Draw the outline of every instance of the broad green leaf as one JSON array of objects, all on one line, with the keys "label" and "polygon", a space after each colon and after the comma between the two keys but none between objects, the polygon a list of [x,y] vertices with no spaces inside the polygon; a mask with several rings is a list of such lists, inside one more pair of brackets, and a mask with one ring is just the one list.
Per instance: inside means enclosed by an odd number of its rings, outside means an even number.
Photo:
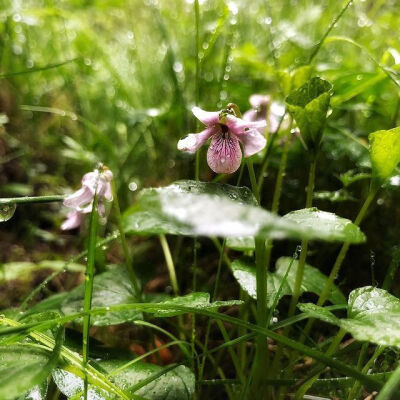
[{"label": "broad green leaf", "polygon": [[226,246],[234,250],[241,251],[250,251],[255,249],[255,244],[254,237],[229,237],[226,242]]},{"label": "broad green leaf", "polygon": [[328,311],[313,304],[303,304],[299,305],[299,309],[310,314],[310,317],[317,318],[340,327],[351,333],[356,340],[369,342],[386,346],[400,346],[400,300],[384,290],[373,287],[362,287],[351,292],[349,296],[348,307],[348,318],[340,319],[336,317]]},{"label": "broad green leaf", "polygon": [[[131,360],[120,360],[116,361],[101,361],[98,363],[110,376],[115,384],[126,392],[137,395],[149,400],[190,400],[194,394],[195,384],[195,379],[193,374],[186,366],[179,366],[153,380],[139,390],[135,390],[135,386],[144,380],[162,372],[164,368],[159,366],[142,362],[138,362],[123,369],[119,369]],[[60,391],[68,398],[83,394],[83,379],[69,371],[61,369],[53,371],[53,378]],[[88,400],[101,400],[118,398],[94,386],[89,384],[88,396]],[[120,370],[113,375],[113,371],[118,369]]]},{"label": "broad green leaf", "polygon": [[[291,295],[295,284],[296,274],[296,270],[299,262],[288,257],[278,258],[276,272],[269,272],[267,276],[267,296],[268,306],[271,306],[287,270],[291,262],[293,262],[279,297],[281,298],[286,295]],[[238,259],[233,262],[231,266],[234,276],[240,285],[252,298],[256,299],[256,269],[254,263],[246,259]],[[317,269],[307,264],[305,266],[303,280],[301,288],[301,292],[311,292],[320,295],[328,278]],[[333,304],[342,304],[346,303],[346,298],[335,285],[332,289],[329,299]]]},{"label": "broad green leaf", "polygon": [[[174,305],[190,307],[198,309],[207,309],[212,311],[216,311],[219,307],[226,306],[239,305],[243,303],[237,300],[225,301],[217,301],[210,304],[210,294],[202,292],[196,292],[180,297],[176,297],[172,299],[164,301],[159,303],[161,305]],[[155,317],[169,317],[178,315],[186,313],[179,310],[160,310],[155,313]]]},{"label": "broad green leaf", "polygon": [[373,182],[378,187],[387,179],[391,177],[394,173],[395,169],[400,161],[400,127],[389,130],[383,130],[372,133],[369,135],[370,147],[370,153],[373,175]]},{"label": "broad green leaf", "polygon": [[20,399],[29,400],[46,400],[47,398],[48,385],[46,381],[41,384],[37,385],[30,389],[28,393]]},{"label": "broad green leaf", "polygon": [[24,345],[11,345],[7,346],[0,346],[0,399],[3,400],[13,399],[27,392],[34,387],[42,382],[47,377],[42,375],[42,371],[46,366],[50,359],[51,353],[42,349]]},{"label": "broad green leaf", "polygon": [[289,111],[295,120],[300,130],[300,132],[309,150],[314,151],[319,148],[319,144],[321,140],[325,124],[327,111],[329,106],[332,86],[329,82],[318,77],[314,77],[299,88],[292,92],[286,99],[287,106]]},{"label": "broad green leaf", "polygon": [[[95,276],[94,280],[92,304],[92,308],[101,307],[108,307],[113,305],[135,303],[137,299],[131,285],[125,268],[119,267],[100,274]],[[96,326],[101,326],[118,324],[135,319],[142,319],[142,313],[135,310],[122,310],[117,312],[112,312],[102,315],[93,315],[91,319],[91,323]],[[83,283],[69,293],[62,303],[61,310],[65,315],[76,313],[83,311],[84,287]],[[80,318],[78,321],[82,321]]]},{"label": "broad green leaf", "polygon": [[[364,241],[364,235],[348,220],[337,217],[333,214],[324,212],[319,212],[315,209],[303,211],[300,215],[294,214],[282,218],[263,209],[250,204],[245,204],[238,198],[232,200],[233,193],[226,195],[195,194],[187,190],[187,184],[183,188],[179,182],[166,187],[146,189],[141,192],[140,201],[141,208],[151,213],[155,219],[159,218],[163,221],[172,222],[178,225],[180,230],[192,235],[230,237],[255,236],[267,239],[271,238],[280,239],[286,238],[301,239],[318,239],[332,241],[345,241],[357,243]],[[212,188],[215,192],[215,184]],[[220,189],[221,194],[224,189]]]},{"label": "broad green leaf", "polygon": [[356,201],[356,200],[349,192],[344,189],[339,189],[341,190],[331,191],[315,191],[313,195],[313,198],[319,200],[326,200],[332,202],[334,202]]},{"label": "broad green leaf", "polygon": [[338,216],[332,213],[321,211],[314,207],[310,208],[298,210],[286,214],[283,218],[297,223],[304,228],[314,229],[319,231],[320,237],[321,240],[334,241],[339,241],[355,243],[361,243],[365,241],[365,236],[358,227],[349,220]]},{"label": "broad green leaf", "polygon": [[[134,207],[133,212],[128,210],[124,215],[123,222],[125,232],[130,234],[149,235],[167,234],[182,235],[193,235],[192,230],[176,220],[172,220],[168,218],[164,218],[163,215],[147,211],[141,211]],[[225,184],[209,183],[201,182],[190,180],[182,180],[174,183],[174,187],[179,193],[202,194],[206,194],[218,196],[236,201],[240,203],[256,205],[255,199],[251,191],[246,187],[238,187]]]}]

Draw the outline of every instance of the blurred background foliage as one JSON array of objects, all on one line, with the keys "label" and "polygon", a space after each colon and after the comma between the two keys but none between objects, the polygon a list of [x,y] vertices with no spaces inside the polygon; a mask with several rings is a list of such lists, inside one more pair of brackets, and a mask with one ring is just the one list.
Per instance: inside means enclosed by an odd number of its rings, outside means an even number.
[{"label": "blurred background foliage", "polygon": [[[0,132],[0,196],[39,195],[68,192],[78,187],[82,175],[100,161],[110,167],[115,174],[123,210],[133,203],[136,191],[144,187],[167,184],[176,179],[192,178],[194,173],[193,156],[177,152],[176,143],[181,136],[199,129],[189,109],[196,103],[196,64],[194,0],[0,0],[0,7]],[[312,61],[310,71],[331,81],[334,87],[332,110],[324,139],[317,175],[315,204],[320,208],[353,219],[368,188],[369,159],[366,148],[368,132],[398,126],[400,49],[398,34],[400,3],[395,0],[356,0],[348,9]],[[253,93],[267,93],[276,101],[283,102],[288,90],[288,74],[307,64],[314,48],[346,2],[334,0],[264,0],[243,1],[201,0],[200,5],[200,63],[199,106],[214,111],[229,102],[236,102],[244,112],[249,107],[248,98]],[[67,258],[83,247],[79,235],[60,234],[59,226],[65,211],[58,204],[20,207],[14,218],[0,227],[0,262],[41,260],[51,258]],[[368,244],[351,249],[341,281],[350,287],[371,283],[371,279],[381,280],[391,259],[391,248],[400,241],[395,221],[400,221],[400,178],[396,177],[378,199],[363,227],[368,237]],[[300,141],[293,141],[284,184],[280,213],[304,207],[307,163]],[[335,246],[318,243],[311,246],[310,263],[328,272],[337,251]],[[283,144],[277,140],[264,186],[264,205],[269,208]],[[291,255],[296,243],[279,243],[275,255]],[[201,178],[206,181],[215,178],[206,163],[202,149]],[[144,250],[139,260],[148,265],[155,256]],[[234,176],[221,179],[234,184],[237,180]],[[184,272],[184,261],[177,266]],[[188,245],[188,264],[191,251]],[[376,272],[371,275],[372,263]],[[213,260],[208,268],[214,268]]]}]

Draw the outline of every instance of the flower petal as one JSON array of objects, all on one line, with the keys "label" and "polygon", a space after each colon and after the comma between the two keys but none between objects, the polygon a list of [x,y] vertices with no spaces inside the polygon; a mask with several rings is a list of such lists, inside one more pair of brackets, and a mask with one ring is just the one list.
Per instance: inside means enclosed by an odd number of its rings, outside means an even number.
[{"label": "flower petal", "polygon": [[258,117],[258,113],[255,110],[251,109],[247,111],[243,114],[243,119],[246,121],[256,121]]},{"label": "flower petal", "polygon": [[258,108],[264,106],[264,107],[269,105],[270,101],[270,96],[266,95],[254,94],[250,96],[249,101],[252,107],[254,108]]},{"label": "flower petal", "polygon": [[179,141],[177,145],[178,150],[179,150],[194,154],[210,137],[218,132],[219,128],[218,126],[214,126],[208,128],[197,134],[192,133],[181,139]]},{"label": "flower petal", "polygon": [[258,129],[249,129],[242,134],[237,136],[243,145],[244,157],[249,157],[257,153],[262,150],[265,146],[267,141],[265,137],[260,133]]},{"label": "flower petal", "polygon": [[241,163],[242,155],[238,139],[234,135],[219,133],[213,137],[207,153],[207,160],[208,164],[213,171],[217,173],[224,173],[229,174],[235,172],[239,167]]},{"label": "flower petal", "polygon": [[192,112],[195,116],[197,118],[204,124],[209,127],[215,125],[219,123],[219,117],[220,111],[210,112],[200,109],[202,108],[196,107],[192,107]]},{"label": "flower petal", "polygon": [[63,230],[69,230],[77,228],[81,225],[84,216],[78,211],[74,211],[72,212],[67,214],[67,218],[63,223],[61,226],[62,231]]},{"label": "flower petal", "polygon": [[243,119],[238,118],[232,115],[228,115],[226,118],[226,124],[233,134],[240,135],[247,129],[258,129],[265,128],[266,126],[266,121],[264,120],[250,121],[246,121]]},{"label": "flower petal", "polygon": [[89,203],[93,200],[94,195],[88,186],[83,186],[83,187],[69,196],[64,199],[63,204],[68,207],[74,208],[78,208]]}]

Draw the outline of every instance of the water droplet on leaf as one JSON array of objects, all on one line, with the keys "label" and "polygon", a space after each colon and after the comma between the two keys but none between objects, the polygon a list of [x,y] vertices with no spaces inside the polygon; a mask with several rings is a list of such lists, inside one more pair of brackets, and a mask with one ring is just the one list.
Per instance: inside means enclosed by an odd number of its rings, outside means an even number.
[{"label": "water droplet on leaf", "polygon": [[0,205],[0,222],[4,222],[10,220],[13,216],[15,212],[16,208],[16,204],[6,204],[4,205]]}]

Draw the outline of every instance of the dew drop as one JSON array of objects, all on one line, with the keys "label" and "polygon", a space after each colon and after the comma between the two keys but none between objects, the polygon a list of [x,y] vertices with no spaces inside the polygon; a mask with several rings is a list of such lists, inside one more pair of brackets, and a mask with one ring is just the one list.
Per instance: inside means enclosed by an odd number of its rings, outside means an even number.
[{"label": "dew drop", "polygon": [[15,212],[16,208],[16,204],[6,204],[4,205],[0,205],[0,222],[5,222],[11,219],[13,216]]},{"label": "dew drop", "polygon": [[130,191],[136,191],[138,187],[137,183],[133,181],[129,183],[128,187]]}]

